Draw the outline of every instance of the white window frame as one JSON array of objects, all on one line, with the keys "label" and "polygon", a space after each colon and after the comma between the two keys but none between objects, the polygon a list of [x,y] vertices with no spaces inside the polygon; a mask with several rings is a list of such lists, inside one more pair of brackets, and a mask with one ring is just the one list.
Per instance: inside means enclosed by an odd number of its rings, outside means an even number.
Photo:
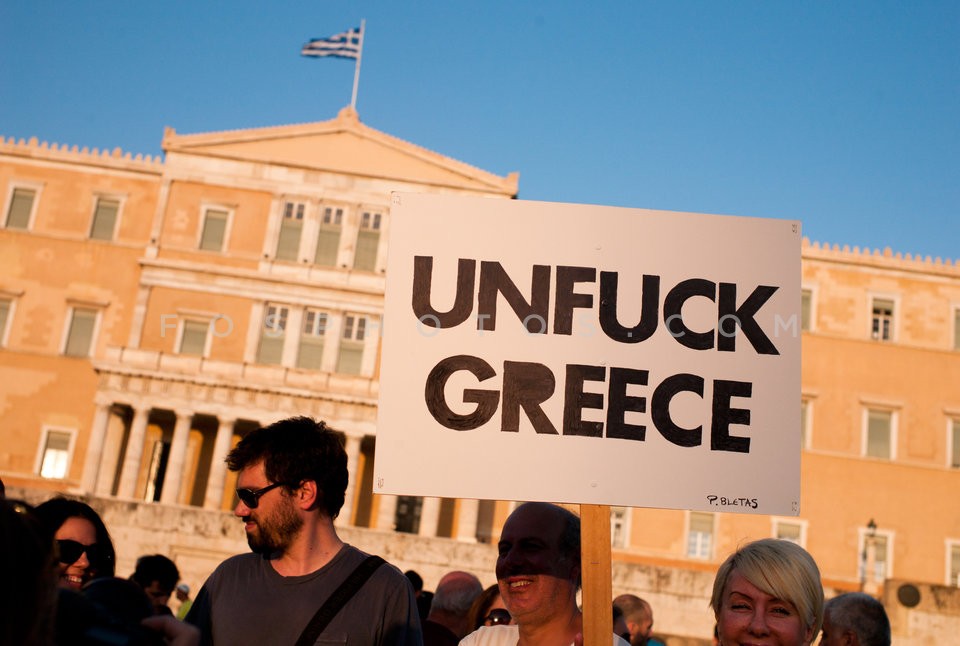
[{"label": "white window frame", "polygon": [[[631,529],[632,509],[628,507],[610,506],[611,522],[611,547],[614,549],[626,550],[630,547]],[[618,523],[614,520],[618,517],[623,521],[619,523],[620,530],[618,534],[617,527]]]},{"label": "white window frame", "polygon": [[[310,218],[310,202],[306,198],[291,196],[285,196],[281,198],[278,216],[278,221],[272,254],[272,259],[283,262],[298,263],[302,260],[304,242],[308,228],[307,223]],[[294,214],[298,207],[302,207],[302,215],[292,218],[300,222],[300,228],[294,258],[283,258],[279,256],[281,237],[283,232],[286,209],[288,204],[294,205]]]},{"label": "white window frame", "polygon": [[[341,266],[341,254],[346,226],[350,216],[350,210],[346,205],[334,203],[321,203],[318,210],[316,232],[314,238],[313,251],[311,261],[315,266],[333,268]],[[329,230],[337,229],[337,239],[338,243],[333,262],[329,264],[320,264],[317,260],[320,237],[325,230]],[[331,211],[331,222],[325,222],[326,212]]]},{"label": "white window frame", "polygon": [[[868,297],[868,325],[867,336],[872,340],[885,343],[893,343],[898,341],[900,303],[900,299],[899,295],[875,293],[871,293]],[[873,331],[874,311],[875,305],[879,301],[886,301],[892,303],[892,312],[890,316],[890,329],[889,338],[884,339],[880,334],[874,335]]]},{"label": "white window frame", "polygon": [[[276,365],[283,366],[290,334],[291,324],[294,318],[292,314],[296,308],[289,304],[268,302],[263,305],[262,315],[257,324],[257,345],[255,353],[255,362],[261,365]],[[261,345],[264,337],[275,338],[281,338],[280,360],[276,362],[264,362],[261,358]],[[268,325],[268,317],[279,315],[284,312],[280,319],[283,323],[282,334],[274,336],[267,335],[266,329],[271,329]],[[271,314],[271,307],[275,310]]]},{"label": "white window frame", "polygon": [[[864,406],[862,420],[861,446],[860,457],[888,461],[895,461],[897,458],[898,434],[898,423],[899,417],[898,410],[887,406],[868,404]],[[888,458],[883,458],[867,455],[870,412],[886,413],[890,415],[890,454]]]},{"label": "white window frame", "polygon": [[48,425],[43,425],[41,431],[40,442],[37,449],[33,473],[41,475],[48,439],[51,433],[63,433],[69,435],[65,472],[62,477],[57,478],[49,477],[44,477],[45,479],[60,480],[69,479],[70,467],[73,461],[77,433],[77,429],[73,428]]},{"label": "white window frame", "polygon": [[[808,521],[796,518],[778,517],[771,517],[771,536],[775,538],[781,538],[779,535],[779,527],[789,525],[798,526],[800,530],[800,534],[798,540],[798,544],[802,547],[806,548],[808,527]],[[781,539],[784,540],[791,540],[789,539]]]},{"label": "white window frame", "polygon": [[[201,205],[201,215],[196,237],[195,248],[202,252],[222,254],[227,250],[232,230],[232,224],[234,219],[235,207],[233,206],[212,202],[203,202]],[[216,250],[212,249],[205,249],[202,247],[204,231],[209,211],[217,211],[226,213],[226,219],[220,249]]]},{"label": "white window frame", "polygon": [[[295,364],[297,368],[308,370],[322,370],[326,362],[325,360],[330,344],[328,340],[333,337],[331,333],[334,329],[331,324],[332,314],[328,310],[315,307],[303,307],[302,317],[297,336],[297,355]],[[321,339],[321,358],[319,367],[301,367],[301,353],[304,348],[304,337]],[[307,322],[310,314],[314,314],[314,330],[322,328],[322,332],[317,334],[313,333],[308,334],[306,330]],[[324,322],[320,325],[320,320]]]},{"label": "white window frame", "polygon": [[[366,206],[357,210],[357,230],[352,268],[358,271],[376,272],[378,268],[378,262],[384,242],[385,229],[387,216],[387,208],[380,206]],[[372,267],[366,268],[357,268],[357,261],[360,237],[365,232],[374,231],[377,236],[377,244],[374,254]],[[365,216],[369,216],[368,224],[364,224]]]},{"label": "white window frame", "polygon": [[[818,288],[814,285],[803,284],[801,287],[801,299],[804,292],[810,293],[810,303],[809,314],[810,318],[808,332],[815,332],[817,329],[817,318]],[[799,322],[799,330],[803,333],[802,308],[802,300],[800,312],[801,318]]]},{"label": "white window frame", "polygon": [[[886,545],[885,556],[885,570],[883,578],[876,581],[881,584],[888,579],[893,578],[894,568],[894,543],[895,533],[889,530],[878,529],[874,530],[876,537],[882,537],[885,541]],[[857,573],[860,580],[870,581],[869,577],[865,577],[865,573],[863,569],[866,563],[865,553],[868,529],[864,527],[858,527]],[[875,552],[875,565],[880,560],[876,558],[877,552]]]},{"label": "white window frame", "polygon": [[[717,514],[710,512],[700,512],[688,511],[686,515],[686,525],[684,535],[684,556],[689,559],[702,560],[712,560],[716,550],[717,524]],[[692,518],[694,514],[703,515],[709,515],[711,518],[711,531],[709,535],[710,541],[706,555],[701,554],[702,550],[699,548],[692,554],[690,548]],[[697,533],[702,535],[702,532]]]},{"label": "white window frame", "polygon": [[[93,202],[87,235],[88,239],[103,242],[109,242],[116,241],[120,223],[123,212],[126,199],[125,195],[103,192],[98,192],[93,195]],[[117,210],[111,233],[109,239],[97,238],[93,238],[93,231],[96,220],[96,216],[100,200],[108,200],[117,202]]]},{"label": "white window frame", "polygon": [[[9,184],[2,212],[0,212],[0,229],[8,229],[14,231],[31,231],[34,229],[36,216],[38,210],[38,206],[42,196],[43,184],[35,182],[14,181]],[[18,189],[34,190],[35,194],[26,228],[22,229],[17,228],[11,229],[7,226],[7,222],[12,204],[14,193]]]},{"label": "white window frame", "polygon": [[[79,302],[69,304],[61,339],[60,348],[60,355],[78,358],[88,358],[94,356],[102,321],[104,306],[99,304]],[[75,313],[78,310],[92,310],[96,312],[93,329],[91,335],[90,344],[86,354],[82,355],[67,355],[66,352]]]},{"label": "white window frame", "polygon": [[[337,353],[336,372],[343,374],[362,376],[364,372],[364,365],[368,347],[367,339],[373,326],[371,325],[373,317],[367,314],[352,312],[343,312],[341,324],[339,331],[339,343]],[[359,347],[361,352],[360,365],[356,372],[341,372],[341,358],[345,349],[355,349]],[[355,320],[349,328],[347,323],[350,318]],[[358,324],[363,320],[363,325]]]},{"label": "white window frame", "polygon": [[960,538],[949,538],[945,540],[946,553],[945,551],[945,577],[946,585],[953,587],[960,587],[960,554],[957,555],[957,574],[952,578],[951,573],[952,565],[951,561],[954,549],[960,551]]}]

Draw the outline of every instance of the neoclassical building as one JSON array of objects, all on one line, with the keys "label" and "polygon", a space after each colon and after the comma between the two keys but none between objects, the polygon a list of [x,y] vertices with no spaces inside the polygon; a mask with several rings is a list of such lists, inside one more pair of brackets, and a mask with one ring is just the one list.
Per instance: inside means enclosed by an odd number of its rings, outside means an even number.
[{"label": "neoclassical building", "polygon": [[[494,540],[511,503],[372,495],[371,479],[376,433],[379,350],[391,192],[452,193],[510,200],[518,195],[518,176],[492,174],[369,128],[348,108],[334,119],[317,123],[190,135],[164,132],[163,159],[0,138],[0,405],[5,424],[0,436],[0,477],[10,486],[219,512],[232,509],[234,482],[222,459],[245,432],[290,414],[322,418],[345,438],[351,476],[342,525],[482,543]],[[816,557],[830,586],[879,592],[888,578],[956,586],[960,581],[960,268],[958,262],[805,242],[802,251],[803,290],[801,419],[804,431],[801,510],[798,517],[612,508],[614,560],[689,571],[709,572],[736,546],[749,539],[775,535],[802,543]]]}]

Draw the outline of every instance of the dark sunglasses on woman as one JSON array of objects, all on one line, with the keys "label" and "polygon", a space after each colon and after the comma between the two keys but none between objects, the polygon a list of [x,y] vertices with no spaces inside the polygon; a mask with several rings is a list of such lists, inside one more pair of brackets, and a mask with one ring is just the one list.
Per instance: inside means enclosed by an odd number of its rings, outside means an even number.
[{"label": "dark sunglasses on woman", "polygon": [[501,608],[491,609],[490,611],[483,621],[485,626],[506,625],[511,621],[511,614],[505,609]]},{"label": "dark sunglasses on woman", "polygon": [[58,546],[58,558],[61,563],[65,565],[70,565],[79,560],[82,554],[86,553],[88,561],[92,564],[100,563],[107,559],[107,555],[100,545],[95,543],[90,545],[85,545],[77,541],[66,539],[58,539],[56,542]]}]

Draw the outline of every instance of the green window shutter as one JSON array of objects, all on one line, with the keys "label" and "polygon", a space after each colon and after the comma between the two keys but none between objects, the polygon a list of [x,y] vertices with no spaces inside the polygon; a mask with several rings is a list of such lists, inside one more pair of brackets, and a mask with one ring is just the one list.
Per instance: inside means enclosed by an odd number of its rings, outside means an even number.
[{"label": "green window shutter", "polygon": [[892,417],[889,412],[881,411],[870,411],[868,415],[867,442],[867,447],[866,452],[868,456],[886,459],[891,459],[891,433]]},{"label": "green window shutter", "polygon": [[97,310],[85,309],[74,309],[64,353],[66,356],[85,357],[90,355],[97,314]]},{"label": "green window shutter", "polygon": [[99,198],[96,205],[90,235],[91,239],[102,240],[108,241],[113,239],[117,216],[119,208],[119,201],[113,199]]},{"label": "green window shutter", "polygon": [[315,264],[327,266],[336,266],[341,232],[339,227],[321,227],[318,237],[317,247],[315,257]]},{"label": "green window shutter", "polygon": [[209,328],[209,323],[202,321],[185,320],[179,353],[186,355],[203,356],[206,346],[207,337]]},{"label": "green window shutter", "polygon": [[36,191],[32,189],[17,188],[14,189],[5,224],[6,228],[27,230],[31,213],[36,195]]},{"label": "green window shutter", "polygon": [[355,269],[367,271],[373,271],[375,267],[380,235],[378,231],[370,230],[360,230],[358,234],[354,264]]},{"label": "green window shutter", "polygon": [[345,374],[360,374],[363,355],[363,344],[349,341],[343,340],[341,344],[337,367],[337,372]]},{"label": "green window shutter", "polygon": [[284,219],[281,225],[276,254],[276,258],[280,260],[287,260],[296,261],[298,256],[302,226],[302,221]]},{"label": "green window shutter", "polygon": [[223,247],[228,216],[227,212],[222,210],[208,209],[205,214],[203,229],[201,236],[200,249],[212,251],[221,251]]}]

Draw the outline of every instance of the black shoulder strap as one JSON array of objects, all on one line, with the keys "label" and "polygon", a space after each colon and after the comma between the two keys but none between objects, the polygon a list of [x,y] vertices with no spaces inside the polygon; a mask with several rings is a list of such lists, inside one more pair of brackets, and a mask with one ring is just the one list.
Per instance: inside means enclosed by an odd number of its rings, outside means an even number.
[{"label": "black shoulder strap", "polygon": [[380,556],[372,555],[359,564],[353,572],[341,584],[318,610],[304,629],[297,641],[295,646],[313,646],[320,635],[334,617],[364,584],[378,567],[385,562]]}]

